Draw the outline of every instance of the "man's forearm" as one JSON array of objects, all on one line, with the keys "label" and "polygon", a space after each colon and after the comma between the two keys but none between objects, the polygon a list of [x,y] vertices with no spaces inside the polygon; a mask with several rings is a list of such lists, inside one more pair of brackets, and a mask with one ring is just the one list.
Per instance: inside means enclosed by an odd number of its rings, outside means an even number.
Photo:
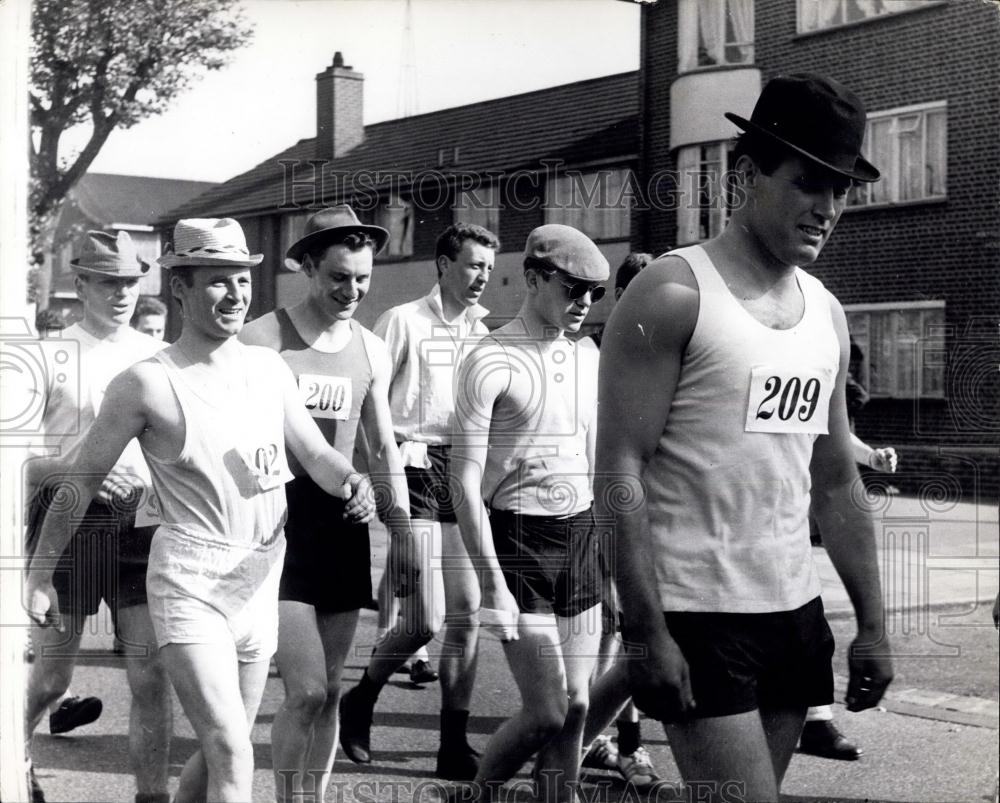
[{"label": "man's forearm", "polygon": [[615,515],[615,580],[626,633],[636,635],[649,630],[658,630],[663,627],[662,611],[657,592],[657,583],[653,559],[648,543],[649,531],[646,505],[642,504],[637,510]]}]

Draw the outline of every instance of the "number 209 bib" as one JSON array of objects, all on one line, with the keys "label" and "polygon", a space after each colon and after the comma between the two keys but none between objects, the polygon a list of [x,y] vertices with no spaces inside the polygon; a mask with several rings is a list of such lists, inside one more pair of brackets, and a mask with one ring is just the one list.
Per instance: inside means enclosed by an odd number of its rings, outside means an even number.
[{"label": "number 209 bib", "polygon": [[352,401],[352,381],[350,377],[307,374],[299,374],[298,385],[301,399],[306,409],[312,417],[341,420],[349,420]]},{"label": "number 209 bib", "polygon": [[833,377],[822,372],[764,365],[752,368],[745,432],[828,434],[829,401],[832,393]]}]

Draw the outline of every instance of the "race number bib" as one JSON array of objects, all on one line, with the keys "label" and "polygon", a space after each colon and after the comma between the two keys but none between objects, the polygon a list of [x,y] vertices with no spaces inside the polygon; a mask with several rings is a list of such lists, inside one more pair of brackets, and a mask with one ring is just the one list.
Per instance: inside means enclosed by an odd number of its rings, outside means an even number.
[{"label": "race number bib", "polygon": [[298,381],[300,396],[306,409],[313,418],[348,420],[350,414],[352,399],[352,378],[309,374],[300,374]]},{"label": "race number bib", "polygon": [[274,443],[269,443],[249,450],[241,454],[243,461],[261,490],[270,490],[288,482],[291,478],[283,450]]},{"label": "race number bib", "polygon": [[747,432],[828,434],[829,403],[832,391],[833,377],[816,371],[799,370],[770,366],[756,366],[751,371],[750,393],[745,426]]}]

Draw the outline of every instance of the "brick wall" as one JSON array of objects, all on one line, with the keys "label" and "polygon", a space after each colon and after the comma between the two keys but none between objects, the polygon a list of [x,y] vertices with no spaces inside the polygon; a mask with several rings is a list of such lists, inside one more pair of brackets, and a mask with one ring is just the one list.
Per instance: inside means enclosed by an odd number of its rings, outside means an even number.
[{"label": "brick wall", "polygon": [[[948,172],[945,201],[846,211],[817,264],[811,269],[843,303],[945,300],[949,359],[945,400],[873,399],[855,421],[859,435],[875,443],[898,446],[904,470],[895,484],[915,492],[925,476],[937,469],[958,477],[965,493],[1000,494],[1000,391],[997,368],[1000,357],[996,328],[1000,315],[1000,94],[1000,17],[996,5],[972,0],[925,6],[919,10],[809,35],[796,34],[796,4],[790,0],[756,0],[756,61],[765,81],[781,72],[812,71],[831,75],[857,91],[871,112],[932,101],[947,101]],[[644,39],[640,84],[646,86],[641,112],[644,170],[673,167],[669,147],[669,89],[677,74],[677,3],[662,3],[644,9]],[[643,224],[643,247],[656,251],[670,246],[676,236],[675,212],[648,213]]]}]

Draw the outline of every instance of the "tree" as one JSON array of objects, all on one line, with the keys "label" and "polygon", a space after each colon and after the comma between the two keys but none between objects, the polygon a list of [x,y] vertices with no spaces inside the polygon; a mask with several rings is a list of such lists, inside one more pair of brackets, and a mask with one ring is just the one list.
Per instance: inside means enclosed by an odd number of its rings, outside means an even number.
[{"label": "tree", "polygon": [[[44,256],[51,251],[53,225],[66,194],[84,174],[115,128],[129,128],[147,116],[158,114],[202,72],[222,68],[236,49],[246,44],[253,33],[236,0],[34,0],[29,101],[31,128],[29,213],[32,260],[39,272],[34,284],[40,309],[47,307],[51,264]],[[60,140],[65,131],[76,126],[90,126],[90,137],[79,153],[69,157],[60,156]]]}]

